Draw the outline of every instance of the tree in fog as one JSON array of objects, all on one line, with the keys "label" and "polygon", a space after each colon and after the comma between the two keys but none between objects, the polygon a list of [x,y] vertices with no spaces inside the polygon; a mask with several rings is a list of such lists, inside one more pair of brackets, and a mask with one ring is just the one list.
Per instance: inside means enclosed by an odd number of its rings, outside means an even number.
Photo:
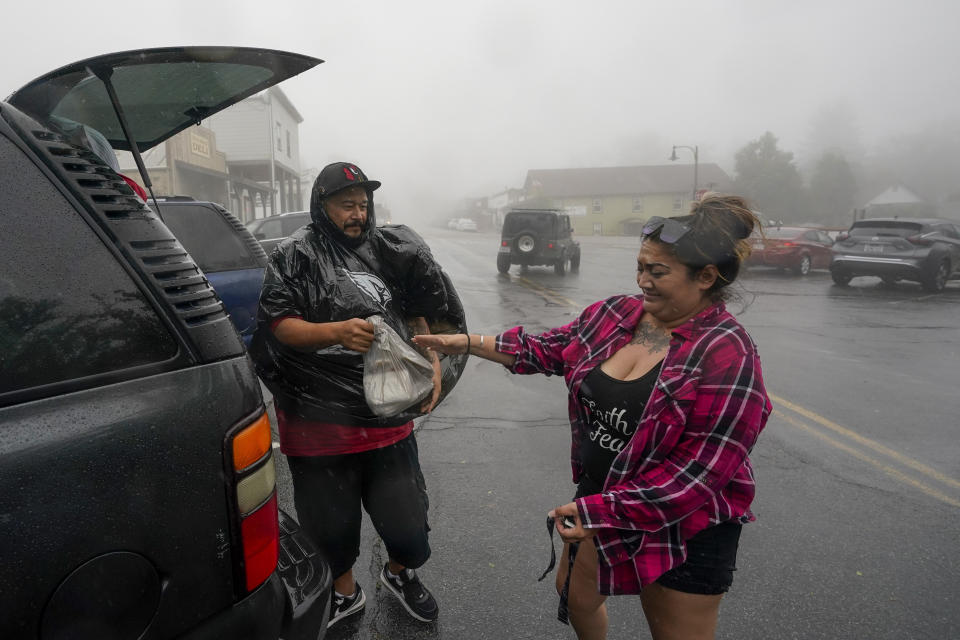
[{"label": "tree in fog", "polygon": [[807,218],[832,226],[843,226],[849,222],[849,214],[856,204],[857,183],[853,170],[842,153],[828,151],[820,156],[813,167],[809,189],[810,214]]},{"label": "tree in fog", "polygon": [[865,156],[865,152],[856,115],[847,103],[839,102],[822,106],[813,116],[808,127],[806,138],[800,149],[800,168],[805,175],[811,176],[825,153],[832,152],[841,155],[852,165],[859,165]]},{"label": "tree in fog", "polygon": [[767,219],[773,219],[797,222],[809,217],[806,211],[803,181],[794,161],[793,153],[779,148],[777,137],[768,131],[761,137],[748,143],[735,153],[735,183],[739,193],[749,198],[755,208],[762,212]]}]

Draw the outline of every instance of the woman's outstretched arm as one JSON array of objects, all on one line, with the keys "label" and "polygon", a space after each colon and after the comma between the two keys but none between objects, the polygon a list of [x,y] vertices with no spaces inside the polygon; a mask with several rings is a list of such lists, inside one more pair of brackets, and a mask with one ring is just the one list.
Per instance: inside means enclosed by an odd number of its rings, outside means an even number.
[{"label": "woman's outstretched arm", "polygon": [[470,354],[507,366],[511,366],[515,363],[516,355],[501,353],[496,350],[496,336],[473,334],[421,334],[413,337],[413,342],[419,346],[441,353],[452,355],[467,353],[468,345]]}]

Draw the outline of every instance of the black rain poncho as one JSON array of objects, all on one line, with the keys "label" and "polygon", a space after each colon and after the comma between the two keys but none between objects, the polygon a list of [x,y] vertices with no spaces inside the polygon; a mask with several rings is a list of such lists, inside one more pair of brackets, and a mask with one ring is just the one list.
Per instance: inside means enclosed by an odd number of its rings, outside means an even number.
[{"label": "black rain poncho", "polygon": [[[451,281],[435,261],[423,238],[402,224],[377,228],[371,199],[366,227],[360,239],[351,239],[330,222],[323,210],[312,212],[313,222],[279,244],[267,262],[258,312],[258,325],[250,351],[260,377],[273,395],[279,407],[306,419],[360,427],[390,427],[402,425],[420,414],[418,405],[390,418],[377,417],[366,404],[363,392],[363,355],[338,345],[306,352],[281,344],[273,335],[272,324],[285,317],[298,317],[311,322],[332,322],[381,314],[396,332],[408,341],[411,336],[407,320],[421,315],[426,318],[432,333],[466,332],[464,311]],[[462,373],[468,356],[441,356],[442,380],[441,400],[450,392]]]}]

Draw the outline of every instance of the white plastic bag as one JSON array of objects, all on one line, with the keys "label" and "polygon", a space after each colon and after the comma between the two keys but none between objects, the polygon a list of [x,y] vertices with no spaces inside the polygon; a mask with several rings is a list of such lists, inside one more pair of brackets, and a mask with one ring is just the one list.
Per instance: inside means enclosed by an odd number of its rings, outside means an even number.
[{"label": "white plastic bag", "polygon": [[364,372],[363,379],[365,399],[371,410],[378,416],[385,417],[396,415],[427,397],[433,390],[433,367],[424,357],[402,339],[386,322],[382,316],[374,315],[366,319],[374,325],[375,338],[370,348],[364,355]]}]

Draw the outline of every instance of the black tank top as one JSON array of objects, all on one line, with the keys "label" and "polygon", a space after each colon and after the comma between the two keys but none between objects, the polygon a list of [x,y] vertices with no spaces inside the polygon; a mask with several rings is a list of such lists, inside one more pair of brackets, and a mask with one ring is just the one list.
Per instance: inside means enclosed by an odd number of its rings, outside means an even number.
[{"label": "black tank top", "polygon": [[579,390],[578,399],[586,411],[587,419],[579,450],[584,475],[595,484],[602,486],[614,459],[634,435],[659,374],[662,361],[638,379],[624,381],[613,378],[597,366],[586,376]]}]

